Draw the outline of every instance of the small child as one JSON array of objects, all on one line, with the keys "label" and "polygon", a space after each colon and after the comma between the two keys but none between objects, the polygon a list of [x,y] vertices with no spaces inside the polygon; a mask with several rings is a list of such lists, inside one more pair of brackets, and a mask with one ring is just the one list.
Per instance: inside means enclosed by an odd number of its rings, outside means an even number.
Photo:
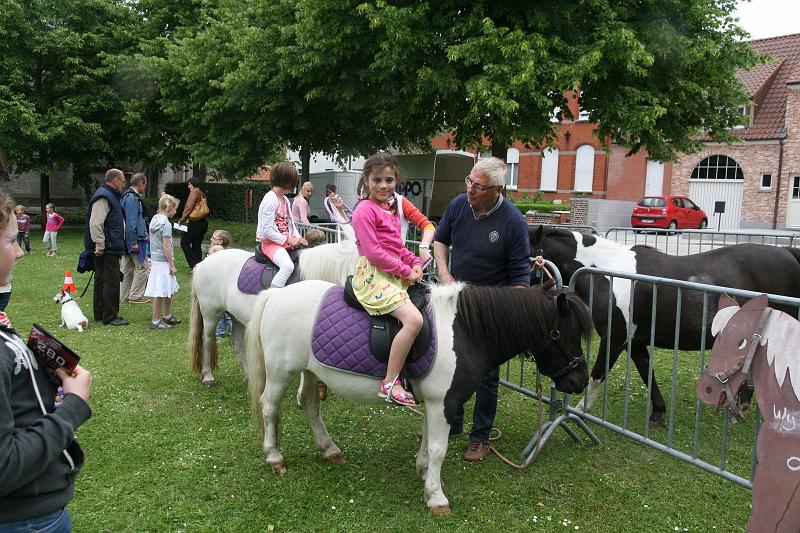
[{"label": "small child", "polygon": [[399,169],[394,157],[387,153],[379,153],[368,158],[363,167],[362,183],[369,197],[358,204],[353,213],[352,224],[355,233],[359,258],[352,284],[355,295],[364,308],[372,315],[390,314],[403,324],[391,344],[386,376],[381,382],[378,396],[392,402],[406,406],[416,406],[415,396],[405,390],[398,379],[412,345],[422,327],[423,319],[420,312],[409,299],[406,287],[421,280],[422,274],[422,261],[406,248],[400,236],[401,224],[395,191],[401,179]]},{"label": "small child", "polygon": [[[230,233],[224,230],[215,230],[210,238],[211,244],[208,250],[208,255],[212,254],[225,249],[228,247],[231,241],[231,237]],[[232,333],[233,325],[231,316],[225,311],[219,320],[216,326],[216,337],[225,337],[228,332]]]},{"label": "small child", "polygon": [[25,206],[21,205],[16,205],[15,209],[18,227],[17,244],[21,247],[24,242],[27,255],[31,253],[29,237],[30,225],[30,216],[25,213]]},{"label": "small child", "polygon": [[45,219],[45,231],[43,241],[44,246],[47,251],[47,256],[55,256],[57,249],[57,236],[58,230],[64,225],[64,219],[54,211],[54,204],[49,203],[44,207],[46,208]]},{"label": "small child", "polygon": [[320,229],[316,228],[312,228],[307,231],[304,237],[307,242],[307,247],[309,248],[326,243],[326,236],[324,232]]},{"label": "small child", "polygon": [[307,241],[301,237],[291,216],[291,210],[289,202],[285,195],[295,189],[298,179],[297,169],[291,162],[282,162],[273,166],[271,174],[271,181],[272,189],[265,195],[260,204],[258,212],[258,222],[256,238],[261,244],[261,250],[279,268],[279,272],[273,277],[271,288],[284,287],[294,270],[294,265],[287,250],[303,245],[307,245]]},{"label": "small child", "polygon": [[172,240],[172,227],[168,218],[175,216],[179,202],[175,197],[165,193],[160,197],[158,205],[159,211],[152,219],[149,226],[151,263],[151,268],[144,295],[152,298],[153,306],[152,321],[149,329],[158,330],[167,329],[182,322],[171,314],[171,304],[172,296],[179,288],[176,278]]}]

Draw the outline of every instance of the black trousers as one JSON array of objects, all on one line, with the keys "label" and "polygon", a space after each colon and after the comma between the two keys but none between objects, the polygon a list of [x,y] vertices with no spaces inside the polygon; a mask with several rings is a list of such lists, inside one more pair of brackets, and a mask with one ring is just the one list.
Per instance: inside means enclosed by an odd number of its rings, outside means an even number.
[{"label": "black trousers", "polygon": [[187,231],[181,238],[180,244],[188,264],[191,269],[202,260],[202,250],[201,246],[208,229],[208,223],[206,218],[198,221],[189,221],[187,225]]},{"label": "black trousers", "polygon": [[101,256],[94,256],[95,278],[93,298],[93,307],[94,319],[106,323],[113,321],[118,316],[119,310],[120,282],[120,255],[113,255],[105,254]]}]

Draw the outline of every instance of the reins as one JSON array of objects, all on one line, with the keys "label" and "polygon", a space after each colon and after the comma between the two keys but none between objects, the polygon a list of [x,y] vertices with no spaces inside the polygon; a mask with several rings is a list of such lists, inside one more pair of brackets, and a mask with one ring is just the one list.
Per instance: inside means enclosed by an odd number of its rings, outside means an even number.
[{"label": "reins", "polygon": [[722,372],[715,372],[710,370],[708,363],[704,367],[704,374],[716,379],[721,385],[726,397],[726,406],[731,414],[738,417],[742,415],[743,410],[736,400],[736,396],[731,388],[729,381],[731,377],[740,372],[745,376],[746,382],[749,386],[753,386],[753,380],[751,371],[752,361],[762,339],[761,333],[767,318],[772,310],[767,306],[763,311],[760,317],[755,330],[751,338],[751,342],[747,352],[744,356],[740,357],[736,364]]}]

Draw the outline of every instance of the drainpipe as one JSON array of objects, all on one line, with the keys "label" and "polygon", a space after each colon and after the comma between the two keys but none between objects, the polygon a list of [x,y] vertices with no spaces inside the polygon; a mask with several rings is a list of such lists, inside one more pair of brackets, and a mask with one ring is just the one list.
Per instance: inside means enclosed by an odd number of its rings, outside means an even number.
[{"label": "drainpipe", "polygon": [[773,224],[772,229],[777,229],[777,223],[779,207],[781,184],[781,180],[784,151],[784,145],[788,132],[787,126],[784,127],[779,134],[779,149],[778,172],[776,187],[776,194],[773,217]]}]

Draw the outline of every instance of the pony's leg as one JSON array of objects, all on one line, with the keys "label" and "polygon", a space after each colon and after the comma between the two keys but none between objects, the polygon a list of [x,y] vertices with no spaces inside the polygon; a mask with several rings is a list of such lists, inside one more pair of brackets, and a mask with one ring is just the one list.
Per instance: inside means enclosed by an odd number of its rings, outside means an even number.
[{"label": "pony's leg", "polygon": [[202,384],[208,387],[212,387],[216,386],[216,382],[211,370],[212,350],[217,350],[215,332],[216,322],[212,323],[204,318],[204,327],[202,339],[202,345],[203,353],[201,375]]},{"label": "pony's leg", "polygon": [[427,417],[427,409],[423,416],[420,448],[416,458],[416,470],[419,476],[425,481],[427,473],[429,463],[428,446]]},{"label": "pony's leg", "polygon": [[303,409],[309,421],[317,448],[322,451],[325,459],[332,462],[344,462],[344,457],[340,449],[333,441],[321,417],[320,408],[320,401],[317,389],[318,376],[307,370],[302,372],[300,388],[299,387],[297,398],[298,405]]},{"label": "pony's leg", "polygon": [[283,474],[287,470],[284,462],[284,458],[278,449],[279,431],[279,420],[281,401],[288,383],[288,376],[281,372],[275,373],[268,369],[264,390],[260,397],[261,408],[264,432],[263,449],[267,463],[274,472]]},{"label": "pony's leg", "polygon": [[[652,371],[652,384],[651,393],[652,411],[650,417],[650,424],[654,426],[665,427],[665,422],[664,417],[666,410],[665,401],[657,384],[655,373]],[[645,385],[647,385],[648,379],[648,368],[650,364],[650,355],[646,342],[640,342],[634,341],[631,348],[631,358],[634,363],[639,374]]]},{"label": "pony's leg", "polygon": [[426,504],[433,513],[439,515],[450,513],[449,501],[443,493],[441,481],[441,467],[445,457],[448,445],[449,426],[446,421],[442,402],[433,402],[429,400],[426,405],[425,426],[423,433],[423,439],[427,445],[428,465],[424,484]]},{"label": "pony's leg", "polygon": [[[609,340],[603,336],[600,343],[597,356],[591,373],[591,377],[584,396],[582,400],[578,403],[578,408],[584,412],[590,412],[599,395],[602,391],[606,378],[606,353]],[[617,339],[612,339],[608,362],[609,371],[613,368],[622,350],[622,341],[613,342]]]},{"label": "pony's leg", "polygon": [[229,340],[230,345],[236,356],[236,357],[245,373],[247,373],[245,351],[245,326],[239,321],[232,317],[232,328]]}]

